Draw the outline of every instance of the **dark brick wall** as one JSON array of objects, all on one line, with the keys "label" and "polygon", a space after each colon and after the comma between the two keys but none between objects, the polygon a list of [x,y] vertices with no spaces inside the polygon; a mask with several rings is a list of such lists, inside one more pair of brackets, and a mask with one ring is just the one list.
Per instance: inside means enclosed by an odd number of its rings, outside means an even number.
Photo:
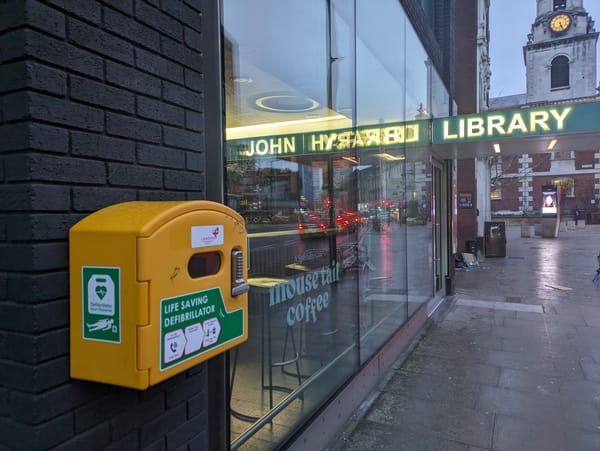
[{"label": "dark brick wall", "polygon": [[[595,189],[595,181],[594,174],[589,173],[585,174],[569,174],[568,177],[572,178],[575,189],[575,193],[574,197],[568,197],[564,194],[561,200],[561,214],[566,217],[574,214],[574,210],[578,208],[583,212],[596,211],[595,204],[591,204],[591,200],[594,199]],[[519,198],[521,194],[519,190],[521,179],[517,177],[503,179],[502,188],[502,199],[492,201],[494,210],[517,210],[521,209]],[[549,176],[539,176],[534,178],[531,183],[532,189],[531,195],[533,199],[532,207],[533,211],[539,213],[542,206],[542,186],[551,184],[553,177]]]},{"label": "dark brick wall", "polygon": [[[597,211],[597,205],[590,202],[596,198],[597,191],[594,173],[585,173],[591,169],[589,165],[595,165],[595,151],[575,151],[575,164],[576,172],[565,175],[573,180],[575,192],[573,197],[564,196],[561,201],[561,213],[565,218],[574,215],[574,209],[579,208],[582,212]],[[560,174],[548,175],[552,165],[551,154],[529,154],[531,159],[530,170],[533,179],[530,183],[532,188],[530,195],[533,199],[531,206],[534,212],[540,212],[542,200],[541,193],[541,187],[552,183],[553,178],[560,177]],[[494,211],[503,210],[520,210],[522,207],[519,197],[523,195],[519,191],[522,181],[519,177],[502,178],[502,199],[492,200],[492,207]],[[518,157],[506,157],[503,161],[504,173],[519,173]]]},{"label": "dark brick wall", "polygon": [[572,176],[575,189],[574,197],[563,196],[561,200],[561,214],[567,216],[575,215],[575,209],[578,208],[584,214],[590,211],[597,211],[596,205],[591,205],[591,200],[594,199],[595,187],[595,178],[594,174],[581,174]]},{"label": "dark brick wall", "polygon": [[501,199],[492,199],[492,211],[505,210],[511,210],[513,211],[520,210],[520,202],[519,198],[523,194],[518,190],[521,186],[521,178],[517,177],[501,178]]},{"label": "dark brick wall", "polygon": [[0,4],[0,450],[85,449],[207,449],[207,370],[205,364],[143,392],[69,379],[69,342],[68,229],[87,214],[111,204],[131,200],[180,200],[204,198],[205,182],[204,163],[203,0],[7,0]]},{"label": "dark brick wall", "polygon": [[595,155],[596,151],[575,151],[575,166],[576,170],[593,168],[596,162],[596,158]]}]

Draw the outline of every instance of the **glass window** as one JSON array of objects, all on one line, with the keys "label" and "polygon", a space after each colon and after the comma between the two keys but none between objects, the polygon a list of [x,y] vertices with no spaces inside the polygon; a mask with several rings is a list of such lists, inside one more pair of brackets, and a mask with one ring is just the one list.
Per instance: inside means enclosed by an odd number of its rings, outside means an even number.
[{"label": "glass window", "polygon": [[[429,153],[412,151],[404,143],[359,153],[360,169],[357,174],[359,211],[366,220],[366,232],[359,237],[361,246],[368,253],[370,271],[359,279],[361,304],[360,316],[361,362],[365,361],[433,294],[432,203],[432,174]],[[409,123],[411,127],[427,127],[428,120],[435,115],[446,116],[449,110],[449,97],[441,80],[399,3],[394,0],[386,0],[378,3],[378,8],[373,8],[372,2],[362,0],[357,2],[357,96],[356,113],[358,124],[377,124],[383,126],[400,122]]]},{"label": "glass window", "polygon": [[[433,230],[439,220],[435,215],[431,157],[428,153],[407,147],[405,168],[406,182],[404,203],[406,222],[406,265],[408,316],[412,315],[419,307],[433,296],[435,291],[434,270],[433,263],[434,259]],[[405,104],[407,120],[418,120],[421,126],[427,127],[428,119],[436,115],[447,115],[445,96],[439,97],[439,87],[437,73],[414,29],[407,20],[406,41],[406,55],[407,67]]]},{"label": "glass window", "polygon": [[446,117],[450,115],[450,98],[447,90],[443,82],[436,69],[432,66],[429,72],[431,77],[431,84],[430,88],[431,96],[431,117]]},{"label": "glass window", "polygon": [[[298,0],[283,2],[268,0],[224,0],[224,19],[227,153],[226,162],[226,202],[245,217],[249,234],[249,339],[231,354],[231,378],[232,448],[242,444],[263,449],[275,449],[301,426],[358,368],[358,348],[356,340],[358,268],[365,262],[356,243],[361,223],[358,215],[355,182],[356,154],[347,134],[338,138],[334,130],[351,129],[354,106],[354,9],[344,1]],[[274,407],[282,403],[286,407],[276,415]],[[310,145],[299,137],[310,137]]]},{"label": "glass window", "polygon": [[434,24],[434,16],[435,18],[433,0],[420,0],[421,7],[427,18],[429,23],[433,26]]},{"label": "glass window", "polygon": [[559,186],[561,190],[561,196],[564,197],[571,198],[575,197],[575,185],[573,177],[562,177],[553,179],[551,184]]},{"label": "glass window", "polygon": [[551,67],[551,88],[564,88],[569,86],[569,59],[565,56],[558,56],[552,60]]},{"label": "glass window", "polygon": [[565,150],[567,151],[556,151],[552,152],[551,156],[552,160],[558,161],[559,160],[574,160],[574,152],[569,150]]},{"label": "glass window", "polygon": [[490,198],[493,200],[502,200],[502,187],[500,179],[503,173],[503,161],[502,157],[495,156],[491,158],[490,163],[491,164],[490,169],[491,179]]},{"label": "glass window", "polygon": [[566,0],[553,0],[553,11],[565,9],[566,7]]},{"label": "glass window", "polygon": [[[404,201],[406,191],[405,150],[401,142],[397,145],[377,148],[359,154],[360,168],[357,175],[359,210],[364,219],[365,228],[359,239],[359,247],[369,265],[359,274],[360,304],[361,363],[365,361],[408,319],[408,307],[406,269],[406,251]],[[407,20],[399,2],[392,0],[380,1],[376,9],[368,0],[358,0],[357,6],[357,120],[359,125],[375,125],[383,127],[387,124],[401,123],[406,120],[405,108],[406,98],[406,32]]]},{"label": "glass window", "polygon": [[501,200],[502,198],[502,185],[500,180],[494,180],[491,185],[490,194],[490,198],[493,200]]},{"label": "glass window", "polygon": [[449,95],[404,12],[398,0],[367,1],[323,0],[223,0],[226,110],[226,203],[244,216],[249,234],[249,340],[231,353],[232,449],[243,445],[272,450],[289,437],[371,358],[435,292],[432,236],[434,212],[431,152],[427,146],[411,147],[428,128],[430,117],[449,115]]}]

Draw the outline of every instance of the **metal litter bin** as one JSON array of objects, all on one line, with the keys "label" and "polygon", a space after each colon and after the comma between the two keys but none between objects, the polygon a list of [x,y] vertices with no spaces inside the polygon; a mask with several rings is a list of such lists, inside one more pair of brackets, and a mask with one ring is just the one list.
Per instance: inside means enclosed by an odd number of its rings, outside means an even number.
[{"label": "metal litter bin", "polygon": [[475,240],[467,240],[466,243],[466,251],[469,253],[473,254],[477,254],[478,248],[477,241]]},{"label": "metal litter bin", "polygon": [[485,257],[506,257],[506,235],[505,222],[485,222],[484,228],[485,236]]}]

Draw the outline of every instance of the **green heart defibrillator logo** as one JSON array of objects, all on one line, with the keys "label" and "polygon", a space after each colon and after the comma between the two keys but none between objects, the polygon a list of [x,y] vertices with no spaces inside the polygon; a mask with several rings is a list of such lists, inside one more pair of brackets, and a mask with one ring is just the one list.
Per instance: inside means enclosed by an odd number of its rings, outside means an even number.
[{"label": "green heart defibrillator logo", "polygon": [[106,296],[107,292],[107,290],[106,286],[100,285],[95,287],[95,291],[97,296],[102,300]]}]

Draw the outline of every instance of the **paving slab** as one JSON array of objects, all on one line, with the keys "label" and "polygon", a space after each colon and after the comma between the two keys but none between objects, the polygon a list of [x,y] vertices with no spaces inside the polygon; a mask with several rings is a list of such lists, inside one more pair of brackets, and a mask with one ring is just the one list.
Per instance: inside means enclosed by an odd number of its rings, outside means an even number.
[{"label": "paving slab", "polygon": [[520,227],[507,227],[507,258],[485,258],[478,268],[456,271],[456,295],[447,299],[445,313],[433,320],[408,357],[396,364],[385,385],[371,397],[372,401],[361,418],[343,431],[330,450],[426,450],[501,451],[600,450],[600,285],[592,283],[600,241],[600,225],[587,225],[582,229],[562,231],[557,239],[536,237],[520,238]]}]

